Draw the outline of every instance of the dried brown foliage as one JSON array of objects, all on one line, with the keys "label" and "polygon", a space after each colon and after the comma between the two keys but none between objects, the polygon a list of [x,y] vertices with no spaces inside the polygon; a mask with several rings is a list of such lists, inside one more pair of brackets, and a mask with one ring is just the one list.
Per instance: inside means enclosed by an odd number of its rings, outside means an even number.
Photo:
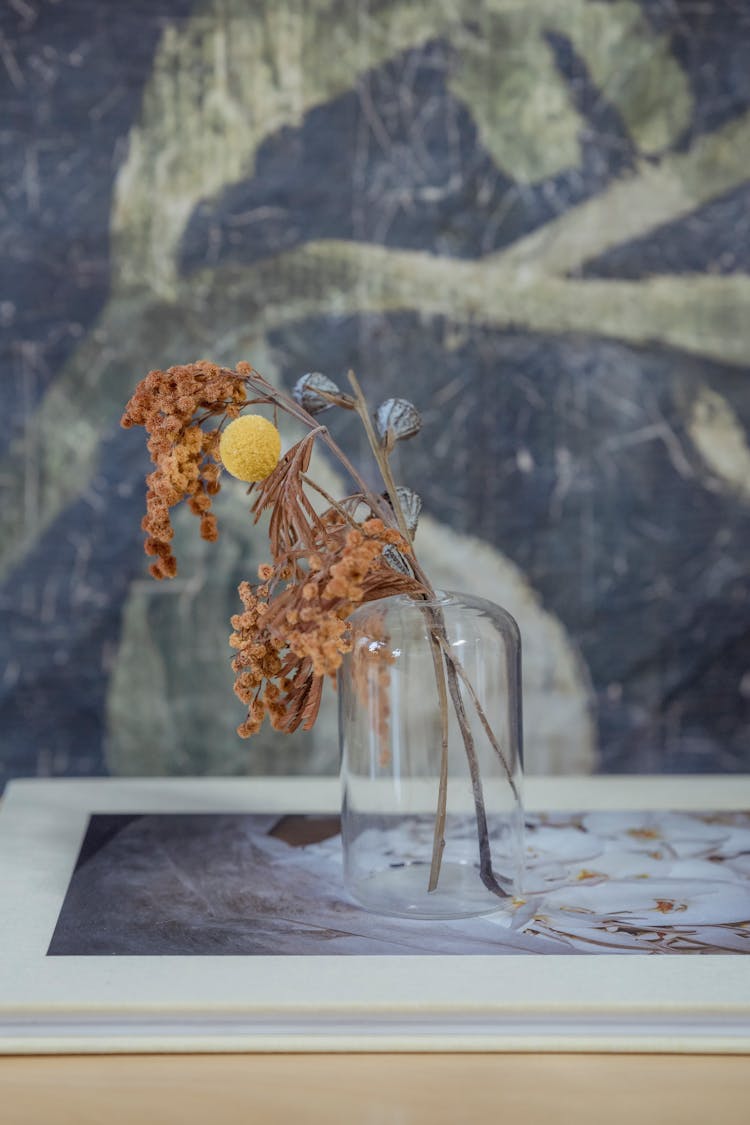
[{"label": "dried brown foliage", "polygon": [[[144,425],[149,435],[148,447],[156,469],[148,476],[145,553],[158,556],[149,569],[156,578],[172,577],[176,572],[169,510],[183,499],[201,520],[201,535],[216,540],[218,532],[210,498],[220,490],[219,437],[224,422],[238,416],[243,406],[260,403],[284,410],[308,426],[310,432],[288,450],[270,476],[250,489],[256,523],[267,512],[271,562],[260,567],[258,583],[243,582],[239,590],[244,610],[232,618],[236,694],[248,707],[247,717],[237,730],[245,738],[257,732],[266,716],[280,732],[312,727],[317,716],[325,677],[333,678],[352,642],[347,618],[359,605],[398,593],[423,594],[427,590],[419,579],[390,564],[394,549],[406,560],[413,559],[411,544],[397,528],[393,510],[356,481],[361,490],[319,512],[310,495],[327,495],[306,476],[315,442],[323,436],[335,453],[337,448],[302,405],[277,391],[247,364],[238,364],[235,372],[204,361],[151,373],[139,384],[123,415],[122,426]],[[362,500],[376,516],[357,522],[351,514]],[[342,465],[353,471],[342,454]]]}]

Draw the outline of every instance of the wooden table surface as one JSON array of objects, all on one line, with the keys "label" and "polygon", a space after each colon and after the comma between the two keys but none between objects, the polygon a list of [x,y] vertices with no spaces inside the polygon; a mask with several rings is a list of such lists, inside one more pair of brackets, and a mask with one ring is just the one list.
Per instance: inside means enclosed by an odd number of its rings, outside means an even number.
[{"label": "wooden table surface", "polygon": [[612,1055],[404,1054],[400,1055],[234,1055],[22,1057],[0,1059],[0,1120],[3,1125],[188,1125],[303,1123],[314,1125],[341,1121],[357,1125],[460,1125],[485,1121],[500,1125],[572,1122],[576,1125],[747,1125],[750,1120],[750,1058],[738,1056]]}]

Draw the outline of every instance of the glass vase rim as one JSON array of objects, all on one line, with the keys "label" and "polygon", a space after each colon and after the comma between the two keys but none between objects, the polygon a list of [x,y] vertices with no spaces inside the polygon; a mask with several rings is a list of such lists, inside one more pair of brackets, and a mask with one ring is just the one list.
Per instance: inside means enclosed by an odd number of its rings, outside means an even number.
[{"label": "glass vase rim", "polygon": [[457,604],[466,598],[474,597],[472,595],[454,591],[448,591],[437,588],[433,590],[434,597],[421,597],[406,593],[394,595],[394,599],[403,604],[411,604],[428,608],[437,608],[449,605]]},{"label": "glass vase rim", "polygon": [[393,612],[400,615],[422,610],[445,613],[450,618],[466,613],[484,615],[512,640],[515,646],[520,650],[521,638],[519,625],[512,613],[501,604],[477,595],[458,591],[446,591],[439,589],[434,591],[436,597],[428,600],[406,593],[395,594],[361,604],[350,614],[348,620],[355,626],[359,627],[359,623],[363,623],[363,628],[367,630],[367,618],[371,613],[379,611],[389,614]]},{"label": "glass vase rim", "polygon": [[364,603],[355,610],[353,615],[362,610],[366,610],[389,604],[395,606],[422,608],[443,608],[451,606],[463,606],[470,608],[485,606],[507,613],[503,606],[489,599],[467,591],[444,590],[437,588],[433,591],[434,597],[422,597],[409,593],[399,593]]}]

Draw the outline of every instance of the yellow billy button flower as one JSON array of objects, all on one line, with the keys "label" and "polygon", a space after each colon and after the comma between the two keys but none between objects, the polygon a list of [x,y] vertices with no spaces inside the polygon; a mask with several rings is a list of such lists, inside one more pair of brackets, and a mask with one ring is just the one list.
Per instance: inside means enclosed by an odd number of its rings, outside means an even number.
[{"label": "yellow billy button flower", "polygon": [[227,471],[240,480],[247,482],[254,482],[266,479],[278,464],[281,450],[281,438],[278,429],[268,420],[260,415],[246,414],[237,418],[228,425],[221,434],[219,450],[221,460]]}]

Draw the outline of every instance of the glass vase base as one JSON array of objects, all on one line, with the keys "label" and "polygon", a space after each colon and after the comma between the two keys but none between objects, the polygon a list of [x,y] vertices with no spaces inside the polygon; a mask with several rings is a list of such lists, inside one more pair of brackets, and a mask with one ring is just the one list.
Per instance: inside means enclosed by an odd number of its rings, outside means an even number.
[{"label": "glass vase base", "polygon": [[347,880],[347,889],[358,904],[371,912],[402,918],[408,917],[423,920],[467,918],[490,914],[507,909],[512,900],[512,896],[500,897],[487,890],[481,882],[477,868],[471,864],[444,862],[441,867],[438,885],[434,891],[428,891],[430,864],[418,862],[384,868],[354,882]]}]

